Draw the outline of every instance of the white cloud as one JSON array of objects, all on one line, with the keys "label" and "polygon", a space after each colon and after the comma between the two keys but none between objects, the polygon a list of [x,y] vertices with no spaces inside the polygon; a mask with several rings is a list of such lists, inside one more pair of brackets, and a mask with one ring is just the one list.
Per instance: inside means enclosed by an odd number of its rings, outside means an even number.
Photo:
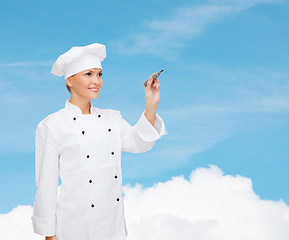
[{"label": "white cloud", "polygon": [[163,20],[143,20],[143,26],[140,27],[140,31],[130,35],[124,40],[118,39],[110,42],[110,47],[112,50],[121,54],[133,55],[146,53],[169,59],[175,60],[178,56],[176,49],[185,47],[188,43],[191,40],[202,33],[210,25],[221,21],[228,16],[252,7],[257,4],[264,3],[278,3],[283,0],[211,0],[206,4],[190,7],[192,6],[185,6],[174,9],[168,18]]},{"label": "white cloud", "polygon": [[[148,188],[144,188],[140,184],[123,186],[126,222],[128,227],[128,240],[158,240],[162,239],[169,240],[188,240],[192,239],[207,240],[289,240],[289,206],[282,201],[263,200],[253,191],[251,179],[237,175],[237,176],[226,175],[217,167],[212,165],[208,168],[198,168],[192,172],[188,180],[182,176],[177,176],[166,182],[159,182]],[[30,240],[43,239],[38,235],[33,233],[30,217],[32,213],[32,206],[23,206],[19,205],[7,214],[0,214],[0,235],[3,240]]]},{"label": "white cloud", "polygon": [[220,169],[215,166],[210,166],[210,168],[199,168],[191,173],[189,180],[185,179],[183,176],[173,177],[172,180],[162,183],[160,182],[149,188],[145,188],[137,184],[134,188],[129,185],[124,186],[126,213],[129,233],[128,240],[135,239],[141,240],[144,239],[148,240],[163,239],[169,240],[174,239],[186,240],[191,239],[205,240],[209,239],[220,240],[246,240],[248,239],[277,240],[289,239],[289,208],[282,200],[276,201],[263,200],[253,192],[251,179],[239,176],[224,175]]},{"label": "white cloud", "polygon": [[44,238],[33,233],[31,219],[30,219],[32,212],[32,206],[18,205],[17,207],[13,208],[11,212],[4,214],[0,214],[0,226],[1,226],[0,230],[1,240],[20,240],[18,239],[27,240],[39,240]]}]

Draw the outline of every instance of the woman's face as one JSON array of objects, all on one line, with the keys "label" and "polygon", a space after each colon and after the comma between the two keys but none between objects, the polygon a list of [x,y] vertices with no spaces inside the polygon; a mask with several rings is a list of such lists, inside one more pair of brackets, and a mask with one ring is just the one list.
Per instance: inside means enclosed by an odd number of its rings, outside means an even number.
[{"label": "woman's face", "polygon": [[100,68],[91,68],[93,69],[88,69],[71,76],[66,79],[66,83],[69,87],[70,85],[71,93],[72,94],[76,94],[82,97],[83,98],[96,99],[103,84],[102,75],[102,69]]}]

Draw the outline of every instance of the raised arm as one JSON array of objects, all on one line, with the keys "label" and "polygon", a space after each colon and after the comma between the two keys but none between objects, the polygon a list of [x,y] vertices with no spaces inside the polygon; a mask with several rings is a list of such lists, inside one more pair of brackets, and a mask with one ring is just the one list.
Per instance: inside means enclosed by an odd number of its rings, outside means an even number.
[{"label": "raised arm", "polygon": [[167,133],[164,123],[162,119],[156,112],[160,97],[160,84],[157,78],[154,82],[151,76],[150,77],[145,88],[145,94],[146,106],[144,111],[138,121],[136,125],[132,126],[125,120],[124,120],[119,112],[120,117],[121,133],[121,139],[122,151],[130,152],[135,153],[145,152],[151,149],[154,145],[157,139],[159,139],[162,135],[166,135]]},{"label": "raised arm", "polygon": [[137,153],[145,152],[151,149],[154,145],[157,139],[159,139],[162,135],[166,135],[167,131],[164,123],[161,117],[156,113],[154,121],[154,127],[145,116],[143,112],[137,123],[133,127],[123,118],[119,111],[121,130],[121,147],[122,151]]}]

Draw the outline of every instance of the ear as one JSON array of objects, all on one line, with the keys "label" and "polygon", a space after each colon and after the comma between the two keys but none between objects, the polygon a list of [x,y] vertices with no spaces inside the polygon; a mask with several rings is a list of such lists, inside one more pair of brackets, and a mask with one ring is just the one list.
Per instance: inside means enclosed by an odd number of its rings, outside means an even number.
[{"label": "ear", "polygon": [[71,76],[65,79],[66,85],[69,85],[67,86],[72,87],[72,77]]}]

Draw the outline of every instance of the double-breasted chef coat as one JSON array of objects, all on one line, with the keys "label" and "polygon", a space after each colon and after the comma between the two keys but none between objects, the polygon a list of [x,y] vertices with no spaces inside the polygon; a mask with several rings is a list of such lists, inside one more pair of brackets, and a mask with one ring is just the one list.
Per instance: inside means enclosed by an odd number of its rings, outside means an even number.
[{"label": "double-breasted chef coat", "polygon": [[[35,166],[36,192],[33,209],[32,221],[34,232],[43,236],[51,236],[56,235],[57,240],[122,240],[126,238],[127,230],[124,214],[122,187],[121,156],[122,151],[137,153],[145,152],[151,149],[159,138],[167,133],[164,123],[161,117],[157,113],[155,119],[154,126],[148,121],[143,112],[137,123],[133,127],[124,119],[118,110],[96,108],[91,103],[90,114],[83,114],[79,107],[71,103],[67,98],[64,108],[47,116],[37,126],[35,137]],[[61,181],[60,191],[58,195],[58,179],[60,175]]]}]

